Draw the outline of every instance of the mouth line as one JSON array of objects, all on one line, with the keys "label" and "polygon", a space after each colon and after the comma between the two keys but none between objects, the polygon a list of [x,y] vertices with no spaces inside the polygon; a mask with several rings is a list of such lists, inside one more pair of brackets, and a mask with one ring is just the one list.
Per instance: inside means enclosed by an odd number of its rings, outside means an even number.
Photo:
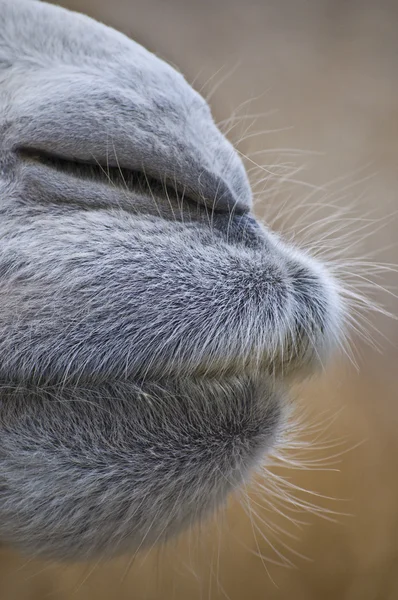
[{"label": "mouth line", "polygon": [[124,378],[120,377],[106,377],[95,379],[80,377],[66,381],[62,378],[27,378],[23,380],[4,379],[0,380],[0,394],[7,394],[15,392],[44,394],[54,396],[58,393],[72,392],[76,394],[83,392],[93,392],[101,396],[102,391],[108,393],[107,389],[129,389],[136,391],[143,390],[148,386],[157,386],[167,388],[172,388],[176,385],[191,383],[195,385],[217,383],[225,383],[235,381],[243,384],[266,379],[269,386],[275,390],[289,387],[293,384],[304,379],[307,375],[299,376],[309,370],[311,376],[316,369],[301,366],[292,369],[291,365],[281,365],[276,369],[272,366],[254,369],[246,368],[225,368],[221,371],[209,370],[197,371],[182,374],[176,373],[163,376],[153,375],[146,377],[137,376]]}]

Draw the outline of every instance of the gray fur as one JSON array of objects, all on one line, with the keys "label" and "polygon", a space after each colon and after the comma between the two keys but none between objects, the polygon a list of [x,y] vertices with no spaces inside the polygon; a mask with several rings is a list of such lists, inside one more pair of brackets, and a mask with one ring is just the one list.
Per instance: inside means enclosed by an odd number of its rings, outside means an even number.
[{"label": "gray fur", "polygon": [[230,491],[240,484],[276,439],[283,424],[283,399],[289,379],[311,373],[339,341],[343,309],[338,286],[321,264],[288,245],[255,220],[251,212],[251,194],[244,168],[237,154],[215,126],[206,103],[175,70],[121,34],[86,17],[33,0],[0,0],[0,540],[27,552],[59,557],[83,558],[132,550],[168,537],[220,505]]}]

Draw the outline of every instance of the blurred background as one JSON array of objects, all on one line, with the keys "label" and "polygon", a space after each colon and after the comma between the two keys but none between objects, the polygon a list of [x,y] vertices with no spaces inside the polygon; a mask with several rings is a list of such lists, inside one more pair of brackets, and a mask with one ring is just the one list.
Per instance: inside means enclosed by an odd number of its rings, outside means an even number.
[{"label": "blurred background", "polygon": [[[120,29],[180,69],[197,90],[208,97],[215,117],[244,156],[256,193],[256,212],[292,238],[345,260],[346,276],[390,312],[398,315],[397,273],[389,268],[398,262],[398,1],[390,0],[68,0],[59,3]],[[370,343],[354,333],[352,355],[331,367],[327,373],[297,390],[297,413],[301,423],[289,450],[271,465],[263,481],[269,492],[251,486],[212,522],[192,532],[170,546],[105,564],[58,566],[2,552],[0,563],[0,600],[34,600],[109,600],[221,600],[398,600],[398,322],[373,311],[358,319],[366,328]],[[295,469],[282,461],[288,456],[297,464]],[[295,506],[285,497],[288,492],[297,498]],[[274,494],[278,484],[280,499]]]}]

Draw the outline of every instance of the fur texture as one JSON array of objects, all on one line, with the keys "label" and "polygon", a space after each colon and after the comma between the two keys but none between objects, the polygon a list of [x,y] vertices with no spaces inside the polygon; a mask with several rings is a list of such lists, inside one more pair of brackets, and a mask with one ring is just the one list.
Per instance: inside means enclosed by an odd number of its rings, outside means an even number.
[{"label": "fur texture", "polygon": [[216,128],[206,103],[175,70],[121,34],[86,17],[33,0],[0,0],[0,377],[0,539],[30,553],[77,558],[114,554],[164,539],[218,506],[242,481],[276,439],[283,424],[283,398],[291,378],[311,373],[338,343],[344,311],[337,284],[320,263],[284,243],[251,215],[251,193],[243,165],[232,147]]}]

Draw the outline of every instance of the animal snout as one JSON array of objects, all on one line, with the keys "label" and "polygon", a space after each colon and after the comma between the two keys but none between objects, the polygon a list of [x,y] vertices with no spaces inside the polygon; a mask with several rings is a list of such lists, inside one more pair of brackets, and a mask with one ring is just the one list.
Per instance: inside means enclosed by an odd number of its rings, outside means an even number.
[{"label": "animal snout", "polygon": [[0,57],[0,125],[0,423],[0,543],[6,542],[34,554],[61,557],[102,557],[163,541],[215,509],[248,477],[250,471],[276,440],[283,423],[287,375],[309,373],[339,339],[342,309],[338,285],[319,263],[280,240],[251,214],[252,193],[242,159],[215,125],[206,103],[175,70],[129,39],[100,24],[44,2],[1,0]]}]

